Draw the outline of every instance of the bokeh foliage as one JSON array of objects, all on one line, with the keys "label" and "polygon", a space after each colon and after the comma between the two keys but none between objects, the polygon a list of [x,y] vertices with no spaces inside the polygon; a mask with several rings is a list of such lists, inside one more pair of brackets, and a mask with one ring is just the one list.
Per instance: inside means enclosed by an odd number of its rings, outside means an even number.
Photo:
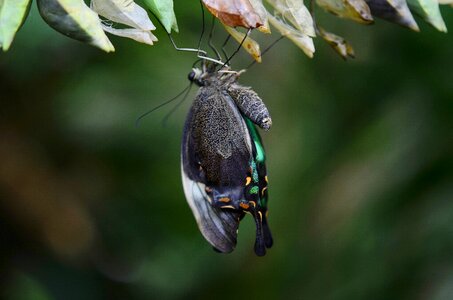
[{"label": "bokeh foliage", "polygon": [[[262,134],[267,151],[270,182],[270,221],[276,244],[263,259],[253,254],[254,227],[249,217],[241,225],[237,250],[228,256],[215,253],[199,233],[189,207],[185,202],[180,181],[179,146],[183,122],[191,100],[187,100],[172,116],[165,127],[160,122],[171,106],[154,113],[135,128],[135,118],[148,109],[170,98],[186,86],[194,55],[175,51],[160,28],[158,48],[114,38],[116,54],[107,54],[63,37],[43,24],[34,6],[26,25],[19,33],[9,52],[0,56],[0,274],[5,296],[10,299],[222,299],[241,298],[281,299],[450,299],[453,292],[453,229],[452,101],[453,39],[428,27],[418,34],[380,21],[373,27],[361,26],[320,13],[319,17],[354,42],[357,58],[345,63],[325,45],[319,45],[312,61],[288,41],[282,41],[265,56],[263,63],[252,68],[243,75],[241,82],[254,87],[268,105],[274,121],[272,131]],[[175,8],[180,27],[177,43],[184,46],[195,46],[200,32],[199,8],[197,1],[176,1]],[[242,52],[233,61],[233,67],[240,70],[251,60]],[[441,10],[448,26],[453,24],[453,10],[446,7]],[[215,32],[217,45],[226,35],[220,29]]]}]

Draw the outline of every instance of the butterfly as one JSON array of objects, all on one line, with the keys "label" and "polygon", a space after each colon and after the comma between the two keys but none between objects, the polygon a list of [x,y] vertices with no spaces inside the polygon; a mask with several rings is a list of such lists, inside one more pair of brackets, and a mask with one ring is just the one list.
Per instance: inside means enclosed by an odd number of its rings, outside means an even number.
[{"label": "butterfly", "polygon": [[184,193],[202,234],[217,252],[226,253],[232,252],[236,246],[239,224],[247,212],[253,216],[256,226],[255,253],[259,256],[265,255],[266,249],[272,247],[273,241],[268,224],[268,182],[266,170],[264,149],[256,125],[265,130],[271,129],[272,121],[267,108],[259,96],[250,88],[240,85],[237,81],[241,72],[235,72],[228,69],[216,70],[215,64],[203,64],[202,69],[193,68],[188,79],[200,87],[188,114],[184,128],[182,141],[181,168]]}]

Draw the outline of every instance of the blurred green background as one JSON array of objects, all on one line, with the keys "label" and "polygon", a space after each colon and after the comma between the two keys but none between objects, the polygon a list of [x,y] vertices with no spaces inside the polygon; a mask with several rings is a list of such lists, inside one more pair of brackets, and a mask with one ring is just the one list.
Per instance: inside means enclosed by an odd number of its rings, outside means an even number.
[{"label": "blurred green background", "polygon": [[[453,299],[453,34],[440,34],[417,18],[422,30],[419,34],[379,20],[372,26],[363,26],[319,12],[325,28],[345,37],[353,44],[358,58],[344,63],[322,40],[316,40],[317,51],[312,61],[287,40],[283,40],[265,55],[263,63],[252,68],[241,77],[241,82],[254,88],[268,105],[274,121],[273,130],[262,134],[267,152],[270,183],[270,223],[276,244],[263,258],[256,257],[253,251],[254,223],[248,216],[241,224],[237,249],[229,255],[215,253],[201,235],[184,197],[180,180],[180,142],[183,123],[195,90],[163,127],[162,120],[173,104],[159,110],[143,120],[138,128],[133,124],[140,114],[175,95],[188,84],[187,76],[195,59],[194,54],[175,51],[161,28],[156,32],[160,42],[151,47],[112,37],[117,52],[108,54],[60,35],[47,26],[34,8],[8,53],[0,55],[0,277],[2,296],[7,299],[417,299]],[[174,4],[181,31],[175,38],[180,46],[195,47],[200,33],[201,20],[198,1],[179,1]],[[233,67],[238,70],[248,65],[250,58],[242,51],[233,59]],[[441,9],[447,25],[453,31],[453,8],[446,6]],[[263,48],[278,37],[255,34]],[[218,45],[225,37],[225,32],[219,26],[214,34]]]}]

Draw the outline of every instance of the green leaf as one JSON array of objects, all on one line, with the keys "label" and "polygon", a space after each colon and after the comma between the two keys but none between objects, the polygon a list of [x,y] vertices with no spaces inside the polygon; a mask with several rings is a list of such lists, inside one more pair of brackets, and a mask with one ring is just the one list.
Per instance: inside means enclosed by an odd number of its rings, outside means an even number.
[{"label": "green leaf", "polygon": [[408,3],[411,9],[417,14],[423,18],[426,22],[430,24],[438,30],[442,32],[447,32],[447,29],[443,19],[440,12],[438,0],[408,0]]},{"label": "green leaf", "polygon": [[447,4],[453,7],[453,0],[440,0],[438,1],[440,5],[445,5]]},{"label": "green leaf", "polygon": [[172,29],[176,32],[179,32],[175,14],[173,8],[173,0],[142,0],[146,5],[156,16],[160,21],[164,27],[167,32],[170,33]]},{"label": "green leaf", "polygon": [[114,48],[104,31],[101,25],[98,15],[87,6],[86,5],[83,0],[37,0],[38,8],[43,19],[53,28],[63,34],[74,39],[91,44],[107,52],[114,51]]},{"label": "green leaf", "polygon": [[8,50],[13,40],[16,33],[19,29],[25,20],[28,14],[30,8],[31,0],[0,0],[0,46],[4,51]]}]

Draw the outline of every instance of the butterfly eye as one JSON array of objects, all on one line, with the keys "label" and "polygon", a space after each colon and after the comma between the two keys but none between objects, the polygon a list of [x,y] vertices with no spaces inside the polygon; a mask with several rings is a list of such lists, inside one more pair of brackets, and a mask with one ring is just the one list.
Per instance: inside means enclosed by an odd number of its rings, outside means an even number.
[{"label": "butterfly eye", "polygon": [[192,83],[195,79],[196,75],[195,71],[191,71],[188,75],[189,82],[190,80]]},{"label": "butterfly eye", "polygon": [[192,82],[199,86],[203,86],[204,85],[204,81],[202,78],[203,73],[202,72],[201,70],[197,68],[193,68],[191,72],[188,75],[188,79]]}]

